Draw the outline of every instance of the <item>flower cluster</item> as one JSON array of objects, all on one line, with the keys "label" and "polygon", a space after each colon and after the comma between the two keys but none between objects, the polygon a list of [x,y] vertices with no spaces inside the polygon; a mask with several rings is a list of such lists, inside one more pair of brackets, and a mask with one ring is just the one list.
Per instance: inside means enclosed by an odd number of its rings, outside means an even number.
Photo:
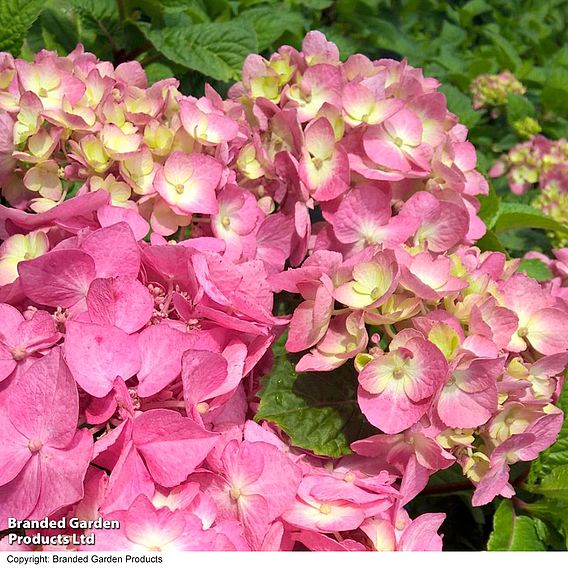
[{"label": "flower cluster", "polygon": [[[109,195],[102,190],[79,196],[38,215],[2,208],[3,230],[23,231],[7,237],[4,245],[41,242],[50,249],[17,264],[18,279],[0,289],[11,301],[0,305],[1,455],[6,467],[0,479],[0,526],[3,530],[8,517],[39,519],[44,517],[94,519],[100,515],[120,521],[120,531],[96,531],[96,547],[103,550],[289,550],[297,543],[310,549],[380,550],[440,548],[437,532],[444,515],[430,514],[411,520],[402,506],[416,494],[416,473],[408,467],[401,486],[393,486],[399,476],[375,465],[375,459],[348,457],[337,462],[307,456],[287,446],[268,425],[251,422],[259,378],[270,366],[269,347],[287,322],[272,315],[272,295],[262,261],[235,263],[220,254],[217,239],[194,238],[175,244],[148,244],[141,240],[148,227],[137,212],[121,217],[124,210],[109,204]],[[326,534],[345,532],[345,539],[334,540]],[[356,540],[347,535],[360,528]]]},{"label": "flower cluster", "polygon": [[359,373],[358,403],[363,413],[382,433],[352,445],[356,453],[383,460],[386,465],[404,471],[411,457],[431,473],[459,462],[465,475],[477,486],[472,503],[485,505],[497,495],[510,496],[514,493],[508,482],[509,464],[532,459],[554,442],[562,424],[562,413],[553,405],[562,385],[561,375],[568,362],[568,311],[564,298],[514,270],[518,261],[507,262],[501,253],[481,253],[475,248],[459,247],[452,252],[436,253],[399,246],[370,247],[344,261],[336,251],[316,251],[301,267],[270,277],[277,287],[301,294],[304,300],[294,312],[286,346],[292,353],[311,349],[298,362],[297,371],[330,371],[344,364],[354,364]]},{"label": "flower cluster", "polygon": [[[412,519],[404,506],[423,490],[431,474],[457,463],[475,486],[474,505],[514,493],[509,481],[509,465],[532,459],[555,440],[563,415],[555,406],[568,358],[568,310],[562,290],[567,272],[562,253],[554,266],[558,280],[543,286],[520,273],[499,253],[482,253],[472,245],[485,233],[476,196],[488,192],[466,130],[448,110],[437,83],[403,62],[354,56],[340,63],[337,48],[318,32],[310,32],[300,51],[284,46],[269,61],[251,54],[227,102],[209,88],[201,99],[181,95],[173,79],[149,86],[137,62],[113,67],[78,48],[65,59],[43,51],[32,64],[0,55],[0,188],[11,207],[0,206],[0,452],[0,531],[8,518],[103,518],[120,520],[120,530],[95,529],[95,547],[104,550],[440,550],[443,514],[427,513]],[[287,330],[287,351],[300,354],[297,372],[327,373],[347,364],[359,376],[358,406],[378,433],[352,444],[353,453],[334,460],[292,446],[285,432],[267,421],[255,422],[260,380],[273,366],[272,345]],[[275,293],[290,292],[300,302],[289,316],[275,315]]]},{"label": "flower cluster", "polygon": [[526,92],[526,88],[508,69],[498,74],[483,74],[476,77],[472,82],[470,86],[470,91],[473,97],[473,108],[477,109],[501,107],[507,104],[509,95],[512,94],[522,95]]},{"label": "flower cluster", "polygon": [[[226,242],[226,256],[249,261],[263,253],[282,269],[281,252],[269,252],[271,235],[283,229],[277,219],[263,225],[269,206],[265,200],[258,202],[235,184],[235,175],[228,166],[246,138],[240,133],[243,109],[229,101],[224,101],[210,88],[202,98],[181,96],[176,79],[161,80],[149,87],[142,67],[136,62],[124,63],[115,68],[107,62],[101,62],[78,46],[68,57],[58,57],[52,52],[40,52],[33,63],[13,59],[5,53],[1,60],[0,107],[0,184],[4,198],[15,208],[46,212],[69,196],[104,190],[110,194],[112,205],[137,210],[150,224],[155,235],[169,236],[179,231],[179,239],[192,235],[220,238]],[[264,253],[254,249],[258,241]]]},{"label": "flower cluster", "polygon": [[[447,109],[445,96],[437,91],[439,83],[406,63],[386,59],[373,61],[362,55],[354,55],[342,63],[336,46],[314,31],[306,36],[301,53],[290,47],[283,47],[268,61],[257,55],[250,55],[245,61],[242,81],[231,88],[228,94],[246,109],[249,141],[242,147],[235,165],[239,184],[260,196],[269,196],[281,212],[294,222],[291,263],[296,266],[303,258],[314,237],[316,242],[312,248],[336,250],[348,257],[373,244],[410,242],[436,252],[445,250],[459,243],[472,243],[484,234],[485,227],[478,217],[479,203],[475,196],[488,192],[487,182],[476,170],[476,150],[466,139],[467,131]],[[402,209],[400,217],[392,217],[390,203],[397,212]],[[311,225],[310,218],[328,221]]]},{"label": "flower cluster", "polygon": [[[518,195],[526,193],[530,188],[538,188],[539,192],[531,204],[545,213],[553,219],[562,224],[568,224],[568,143],[565,139],[551,140],[539,135],[526,142],[519,144],[513,148],[496,162],[489,172],[492,177],[499,177],[506,174],[509,186],[512,192]],[[560,247],[568,245],[568,241],[565,235],[551,233],[550,237],[555,245]]]}]

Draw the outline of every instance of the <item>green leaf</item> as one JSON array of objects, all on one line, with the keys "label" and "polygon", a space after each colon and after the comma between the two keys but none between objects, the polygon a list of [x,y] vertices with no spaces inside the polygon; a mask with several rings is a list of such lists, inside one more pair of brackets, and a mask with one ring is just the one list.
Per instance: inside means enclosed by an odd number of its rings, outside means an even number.
[{"label": "green leaf", "polygon": [[171,61],[186,68],[198,71],[205,75],[221,81],[228,81],[239,78],[243,62],[247,55],[258,51],[258,45],[255,31],[249,23],[232,21],[228,22],[199,24],[191,26],[175,27],[160,29],[151,29],[149,24],[139,23],[139,28],[159,52]]},{"label": "green leaf", "polygon": [[532,463],[529,478],[530,485],[535,485],[542,478],[558,468],[563,466],[568,465],[568,388],[564,388],[556,404],[564,413],[564,420],[563,425],[556,442],[549,448],[540,454],[538,458]]},{"label": "green leaf", "polygon": [[522,60],[519,55],[518,51],[507,39],[498,33],[494,33],[489,30],[486,34],[495,47],[497,54],[497,58],[503,67],[515,72],[517,68],[521,67],[522,63]]},{"label": "green leaf", "polygon": [[442,86],[439,90],[445,94],[447,101],[448,109],[457,115],[460,122],[469,128],[473,128],[479,121],[482,115],[478,112],[473,110],[471,98],[452,85],[447,84]]},{"label": "green leaf", "polygon": [[467,26],[475,16],[479,15],[485,12],[491,11],[491,5],[484,0],[470,0],[459,10],[460,14],[460,20],[463,26]]},{"label": "green leaf", "polygon": [[509,94],[506,108],[507,116],[507,120],[510,126],[513,126],[515,122],[529,116],[534,116],[535,112],[534,105],[526,97],[515,94]]},{"label": "green leaf", "polygon": [[555,68],[547,79],[541,93],[541,100],[544,106],[548,110],[552,110],[560,113],[564,113],[568,112],[568,70],[560,67]]},{"label": "green leaf", "polygon": [[23,42],[28,31],[41,12],[45,5],[45,0],[0,0],[0,51],[7,51],[11,53],[15,56],[19,55]]},{"label": "green leaf", "polygon": [[270,47],[287,31],[303,30],[304,22],[301,15],[276,6],[261,6],[242,12],[237,21],[242,21],[251,25],[254,29],[257,35],[258,41],[258,50],[262,51]]},{"label": "green leaf", "polygon": [[562,501],[568,501],[568,464],[556,467],[546,476],[542,480],[542,482],[538,485],[530,487],[531,491],[552,498]]},{"label": "green leaf", "polygon": [[476,246],[483,252],[488,251],[496,251],[501,252],[506,254],[507,252],[506,248],[497,236],[492,230],[487,230],[484,236],[476,242]]},{"label": "green leaf", "polygon": [[493,529],[486,548],[490,551],[541,551],[545,550],[545,546],[538,536],[535,521],[529,517],[525,516],[517,516],[510,500],[503,500],[499,505],[495,513],[493,521]]},{"label": "green leaf", "polygon": [[541,230],[535,229],[514,229],[500,232],[497,237],[507,251],[510,251],[512,256],[519,258],[523,256],[529,251],[546,252],[550,251],[550,244],[549,240]]},{"label": "green leaf", "polygon": [[75,24],[69,16],[68,11],[66,12],[60,8],[52,5],[45,9],[41,14],[39,20],[41,27],[43,42],[46,49],[57,51],[59,55],[63,56],[72,51],[76,46],[79,40]]},{"label": "green leaf", "polygon": [[315,10],[323,10],[328,8],[334,3],[333,0],[296,0],[294,3],[307,8]]},{"label": "green leaf", "polygon": [[71,4],[75,13],[80,17],[80,34],[81,40],[86,42],[90,49],[96,49],[99,56],[111,59],[115,52],[126,47],[123,27],[120,19],[116,0],[71,0]]},{"label": "green leaf", "polygon": [[553,275],[549,268],[539,259],[522,259],[517,269],[517,272],[524,272],[528,276],[540,282],[547,281],[552,279]]},{"label": "green leaf", "polygon": [[447,21],[443,21],[441,32],[434,42],[443,46],[457,46],[465,41],[467,37],[467,32],[460,27],[452,24]]},{"label": "green leaf", "polygon": [[568,233],[568,227],[557,222],[537,209],[529,205],[509,202],[501,202],[498,216],[493,229],[497,232],[515,228],[537,228],[549,230],[557,232]]},{"label": "green leaf", "polygon": [[379,47],[393,51],[403,56],[419,55],[415,44],[394,25],[390,22],[379,18],[370,18],[368,23],[372,32],[369,38],[372,41]]},{"label": "green leaf", "polygon": [[488,195],[483,195],[479,196],[480,208],[478,215],[484,222],[488,229],[492,229],[499,215],[500,203],[500,199],[492,185],[490,185],[490,189]]},{"label": "green leaf", "polygon": [[286,337],[282,337],[274,347],[274,366],[272,371],[264,378],[260,398],[260,404],[255,419],[273,422],[283,429],[290,438],[292,444],[320,455],[338,457],[351,453],[350,444],[354,441],[368,436],[376,432],[363,416],[357,403],[357,380],[355,371],[349,363],[330,373],[295,373],[294,364],[288,357],[284,345]]},{"label": "green leaf", "polygon": [[[534,518],[537,530],[541,539],[548,544],[555,550],[566,550],[568,542],[568,514],[565,503],[554,499],[546,498],[542,498],[534,503],[526,503],[524,506],[525,511],[531,514]],[[541,534],[544,532],[539,525],[540,521],[546,523],[547,534]]]},{"label": "green leaf", "polygon": [[564,526],[562,523],[559,527],[554,526],[554,523],[547,520],[546,522],[538,518],[533,518],[538,537],[544,543],[553,550],[566,550],[565,538],[561,535],[564,531]]},{"label": "green leaf", "polygon": [[148,79],[148,83],[151,85],[161,80],[173,77],[175,74],[172,69],[168,66],[160,62],[154,62],[149,64],[145,67],[145,71]]}]

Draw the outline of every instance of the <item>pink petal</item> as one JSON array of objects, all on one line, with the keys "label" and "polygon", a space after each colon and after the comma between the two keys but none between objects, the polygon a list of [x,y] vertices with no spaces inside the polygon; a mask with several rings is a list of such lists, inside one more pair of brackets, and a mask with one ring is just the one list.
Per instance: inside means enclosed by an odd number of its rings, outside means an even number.
[{"label": "pink petal", "polygon": [[133,435],[133,442],[144,459],[150,473],[156,482],[166,487],[172,487],[186,480],[187,476],[195,470],[203,461],[217,441],[217,434],[206,431],[192,420],[183,417],[175,411],[156,409],[146,411],[135,419]]},{"label": "pink petal", "polygon": [[472,497],[472,505],[476,507],[484,505],[489,503],[505,489],[508,483],[509,475],[509,468],[505,463],[501,462],[495,466],[492,466],[478,484]]},{"label": "pink petal", "polygon": [[422,135],[422,123],[418,116],[409,110],[403,108],[387,120],[385,124],[385,128],[391,137],[400,137],[406,145],[416,146],[421,143]]},{"label": "pink petal", "polygon": [[0,486],[0,531],[8,528],[8,518],[26,519],[30,517],[38,501],[40,490],[41,478],[39,456],[29,460],[19,475],[10,482],[4,485]]},{"label": "pink petal", "polygon": [[87,236],[80,246],[81,250],[85,251],[94,259],[97,277],[104,278],[120,276],[128,276],[132,278],[136,278],[140,269],[140,252],[135,238],[129,226],[124,221],[114,225],[100,229]]},{"label": "pink petal", "polygon": [[94,218],[94,213],[101,207],[108,204],[111,195],[102,188],[96,192],[86,194],[69,199],[43,213],[35,214],[26,213],[18,209],[10,208],[0,205],[0,221],[10,220],[17,227],[30,231],[41,228],[54,226],[58,224],[82,228],[98,226]]},{"label": "pink petal", "polygon": [[70,445],[64,448],[57,449],[52,447],[44,447],[40,452],[41,486],[39,498],[32,514],[34,518],[43,518],[63,507],[79,501],[83,496],[83,484],[87,469],[93,453],[93,441],[92,436],[88,429],[82,429],[77,431]]},{"label": "pink petal", "polygon": [[112,326],[69,321],[66,325],[66,339],[64,347],[66,361],[73,376],[79,385],[90,394],[99,398],[105,396],[112,388],[115,379],[118,375],[126,381],[137,373],[140,368],[140,355],[137,336],[129,335],[119,328]]},{"label": "pink petal", "polygon": [[115,326],[130,334],[135,332],[148,323],[153,313],[154,301],[147,288],[140,281],[124,276],[119,276],[115,278],[96,279],[92,282],[87,295],[87,306],[89,315],[93,323]]},{"label": "pink petal", "polygon": [[17,363],[12,354],[10,349],[7,348],[4,344],[0,343],[0,382],[1,382],[9,377],[16,367]]},{"label": "pink petal", "polygon": [[150,229],[148,222],[134,209],[109,205],[106,205],[97,210],[97,217],[102,227],[108,227],[123,222],[129,226],[136,240],[142,240],[148,233]]},{"label": "pink petal", "polygon": [[437,532],[447,516],[443,513],[427,513],[421,515],[412,521],[410,525],[405,529],[400,539],[398,549],[402,551],[442,551],[442,538]]},{"label": "pink petal", "polygon": [[385,168],[401,172],[407,172],[411,170],[411,166],[404,154],[395,144],[389,141],[372,137],[370,128],[367,135],[365,135],[363,143],[366,154],[374,163]]},{"label": "pink petal", "polygon": [[183,354],[182,365],[182,378],[184,386],[184,397],[187,403],[188,409],[202,401],[212,398],[218,393],[222,394],[224,384],[227,377],[227,360],[220,354],[207,351],[201,351],[190,349]]},{"label": "pink petal", "polygon": [[365,546],[358,542],[350,539],[345,539],[340,542],[324,534],[312,531],[303,530],[294,537],[311,551],[322,552],[337,552],[360,551],[366,551]]},{"label": "pink petal", "polygon": [[296,309],[290,323],[289,333],[286,346],[289,351],[298,352],[313,346],[323,337],[327,329],[331,315],[333,303],[333,298],[328,290],[325,286],[319,286],[316,293],[315,301],[307,301],[300,304]]},{"label": "pink petal", "polygon": [[157,536],[161,543],[165,544],[174,541],[180,537],[185,528],[185,523],[184,516],[178,512],[173,512],[166,508],[155,509],[146,496],[141,495],[133,502],[128,511],[125,524],[125,532],[127,537],[131,542],[145,546],[151,544],[147,541],[153,534]]},{"label": "pink petal", "polygon": [[95,277],[95,263],[92,257],[86,253],[79,250],[69,249],[53,251],[29,261],[21,262],[18,266],[22,287],[26,296],[36,303],[53,307],[71,308],[77,311],[83,311],[86,305],[85,300],[90,284]]},{"label": "pink petal", "polygon": [[329,513],[319,513],[319,505],[315,507],[297,499],[293,505],[283,515],[283,519],[288,523],[301,529],[314,530],[326,533],[332,533],[338,531],[344,531],[357,529],[362,523],[366,515],[361,508],[351,505],[346,502],[341,502],[330,504],[331,510]]},{"label": "pink petal", "polygon": [[375,228],[385,225],[391,217],[390,197],[379,188],[371,185],[364,185],[353,188],[342,201],[333,222],[334,233],[339,240],[344,243],[351,243],[356,242],[364,235],[366,231],[370,232]]},{"label": "pink petal", "polygon": [[446,386],[441,393],[437,405],[437,410],[441,420],[449,427],[458,428],[474,428],[482,425],[486,423],[497,409],[497,391],[496,384],[484,391],[469,393],[460,390],[459,386],[455,384],[450,386]]},{"label": "pink petal", "polygon": [[76,431],[79,405],[76,385],[61,355],[60,349],[55,348],[28,368],[10,393],[8,412],[11,421],[19,431],[29,439],[36,438],[45,445],[60,448],[67,446],[71,441]]},{"label": "pink petal", "polygon": [[417,192],[404,204],[401,214],[406,215],[420,219],[421,225],[417,232],[417,236],[428,243],[428,249],[437,252],[445,252],[462,241],[467,232],[469,224],[469,217],[466,209],[455,204],[441,201],[428,192]]},{"label": "pink petal", "polygon": [[371,424],[390,434],[399,433],[416,423],[426,412],[431,402],[427,400],[417,403],[412,402],[405,394],[400,380],[395,386],[391,383],[380,395],[369,394],[364,388],[359,387],[358,394],[358,400],[360,408]]},{"label": "pink petal", "polygon": [[294,464],[287,454],[278,449],[274,445],[261,442],[254,443],[256,451],[262,451],[264,459],[264,466],[261,477],[249,485],[249,489],[265,497],[268,505],[268,519],[272,521],[281,515],[292,503],[301,480],[301,472],[298,466]]},{"label": "pink petal", "polygon": [[135,499],[140,495],[144,495],[150,498],[155,494],[155,486],[141,457],[130,441],[123,451],[119,459],[112,469],[107,492],[101,510],[105,515],[112,511],[116,511],[128,509]]},{"label": "pink petal", "polygon": [[544,355],[551,355],[564,352],[568,350],[568,313],[554,308],[546,308],[538,311],[531,317],[527,325],[528,330],[527,339],[536,350]]},{"label": "pink petal", "polygon": [[196,335],[191,333],[184,333],[163,323],[158,325],[148,327],[141,332],[139,338],[139,343],[141,362],[138,378],[139,382],[138,393],[140,397],[148,397],[157,393],[169,384],[180,375],[182,368],[182,357],[183,353],[194,346],[197,339]]},{"label": "pink petal", "polygon": [[0,472],[0,486],[7,484],[20,474],[22,470],[27,463],[33,456],[28,447],[29,438],[17,430],[10,421],[7,412],[3,412],[0,416],[0,432],[2,432],[2,442],[0,445],[0,463],[4,464]]}]

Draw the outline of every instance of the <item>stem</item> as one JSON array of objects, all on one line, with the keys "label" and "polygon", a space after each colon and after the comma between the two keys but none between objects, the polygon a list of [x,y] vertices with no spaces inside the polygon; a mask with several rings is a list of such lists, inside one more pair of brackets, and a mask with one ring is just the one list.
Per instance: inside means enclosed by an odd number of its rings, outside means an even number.
[{"label": "stem", "polygon": [[140,62],[140,64],[144,67],[153,62],[158,61],[161,57],[162,56],[158,53],[153,53],[145,56]]},{"label": "stem", "polygon": [[117,5],[119,16],[120,21],[123,22],[126,18],[126,12],[125,7],[124,0],[117,0]]},{"label": "stem", "polygon": [[144,407],[140,409],[144,411],[159,408],[185,408],[185,401],[157,401],[145,404],[144,403]]},{"label": "stem", "polygon": [[513,496],[512,499],[513,504],[517,507],[522,510],[526,510],[526,503],[516,496]]},{"label": "stem", "polygon": [[167,314],[169,309],[170,304],[172,299],[173,289],[173,281],[170,279],[168,282],[168,288],[167,293],[164,304],[162,308],[163,313]]}]

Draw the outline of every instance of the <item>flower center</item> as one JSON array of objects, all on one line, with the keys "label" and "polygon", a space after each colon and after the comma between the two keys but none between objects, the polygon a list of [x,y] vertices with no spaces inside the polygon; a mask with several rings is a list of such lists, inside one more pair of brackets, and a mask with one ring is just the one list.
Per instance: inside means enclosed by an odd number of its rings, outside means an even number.
[{"label": "flower center", "polygon": [[354,473],[350,471],[351,472],[347,472],[344,477],[344,481],[348,482],[350,483],[354,481],[356,477]]},{"label": "flower center", "polygon": [[235,501],[239,499],[241,495],[241,490],[237,488],[232,487],[230,491],[230,497]]},{"label": "flower center", "polygon": [[401,147],[403,145],[403,141],[400,137],[396,137],[394,140],[394,144],[399,147]]},{"label": "flower center", "polygon": [[205,414],[209,409],[209,404],[206,402],[201,402],[197,404],[196,408],[199,414]]},{"label": "flower center", "polygon": [[37,453],[43,447],[43,443],[37,438],[33,438],[29,440],[28,445],[28,449],[29,449],[31,453]]},{"label": "flower center", "polygon": [[400,368],[395,368],[393,372],[393,377],[396,379],[402,379],[404,376],[404,369]]},{"label": "flower center", "polygon": [[519,337],[526,337],[528,333],[528,329],[525,327],[520,327],[517,333]]},{"label": "flower center", "polygon": [[224,216],[222,219],[222,223],[223,227],[227,228],[230,226],[231,222],[230,217],[228,216]]},{"label": "flower center", "polygon": [[327,515],[331,513],[331,507],[329,504],[325,503],[321,505],[319,509],[320,513]]},{"label": "flower center", "polygon": [[175,189],[178,194],[182,194],[184,191],[184,185],[182,184],[176,184],[175,187]]},{"label": "flower center", "polygon": [[15,347],[11,352],[12,356],[15,361],[21,361],[26,358],[28,354],[25,348],[21,347]]},{"label": "flower center", "polygon": [[373,300],[377,300],[382,294],[382,290],[378,287],[374,287],[376,288],[373,288],[370,295]]},{"label": "flower center", "polygon": [[39,89],[38,94],[41,97],[46,97],[48,93],[46,89],[42,87],[42,88]]}]

